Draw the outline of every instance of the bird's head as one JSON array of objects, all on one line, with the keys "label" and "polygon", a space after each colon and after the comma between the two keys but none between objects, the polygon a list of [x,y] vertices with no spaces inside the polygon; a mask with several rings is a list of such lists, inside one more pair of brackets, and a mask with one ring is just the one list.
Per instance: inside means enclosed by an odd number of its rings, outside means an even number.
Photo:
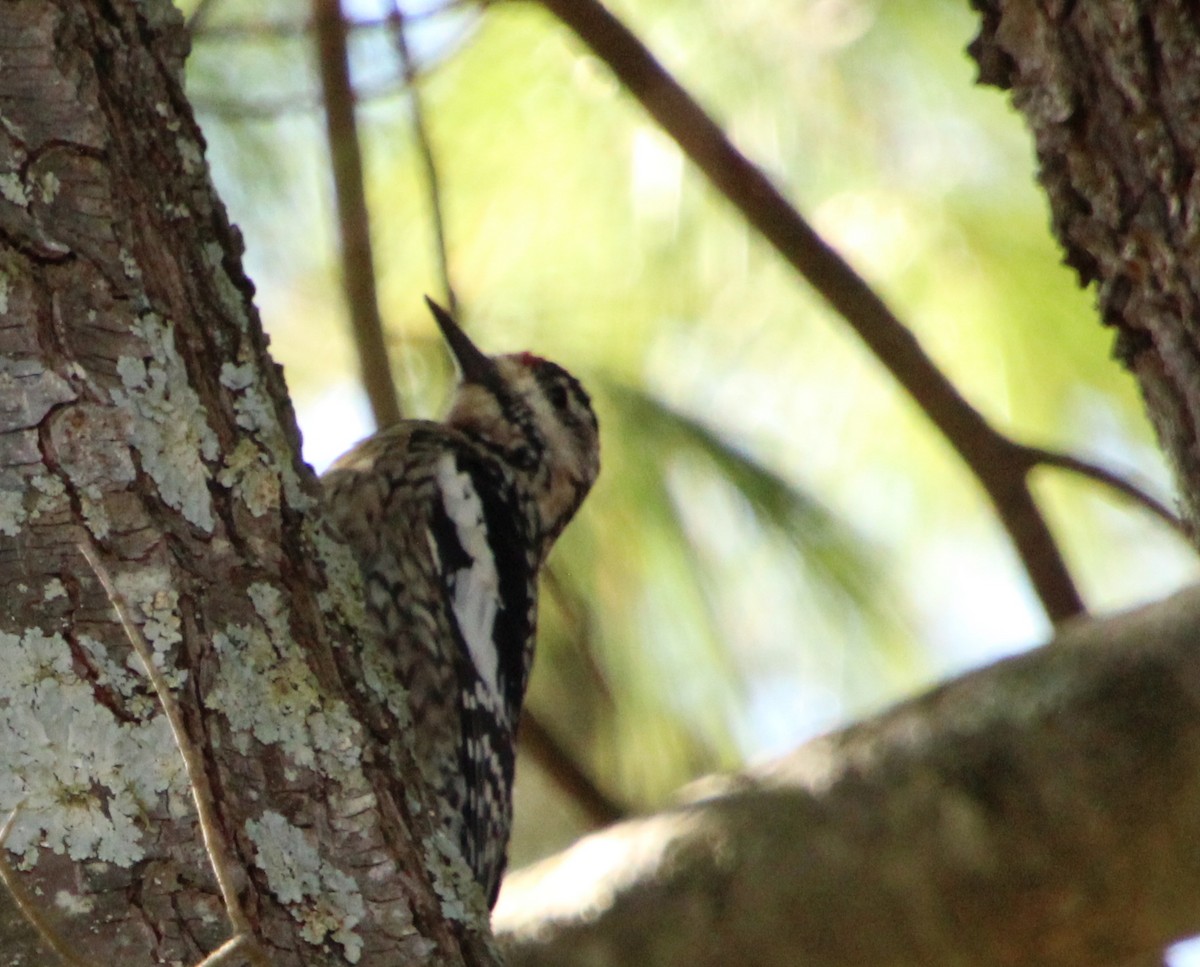
[{"label": "bird's head", "polygon": [[573,516],[597,477],[599,466],[598,424],[588,395],[576,378],[557,364],[527,352],[488,357],[474,345],[446,310],[427,299],[434,316],[462,374],[445,422],[492,450],[519,474],[530,489],[538,507],[545,552]]}]

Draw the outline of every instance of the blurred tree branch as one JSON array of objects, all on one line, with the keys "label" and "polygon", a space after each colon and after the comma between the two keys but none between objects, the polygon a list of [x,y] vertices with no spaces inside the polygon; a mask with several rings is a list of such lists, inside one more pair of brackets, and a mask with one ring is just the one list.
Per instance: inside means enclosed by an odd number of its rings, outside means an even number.
[{"label": "blurred tree branch", "polygon": [[[732,144],[718,126],[629,29],[596,0],[536,0],[574,32],[599,57],[714,185],[778,251],[841,315],[945,437],[987,493],[1048,616],[1056,623],[1085,609],[1059,548],[1029,489],[1028,473],[1043,461],[1078,470],[1079,462],[1068,459],[1044,461],[1045,451],[1024,446],[1001,434],[963,397],[884,302],[848,264],[822,240],[763,173]],[[1117,489],[1128,496],[1138,489],[1124,480]],[[1150,498],[1141,498],[1143,505],[1156,503]]]},{"label": "blurred tree branch", "polygon": [[388,426],[400,420],[401,413],[379,310],[370,229],[370,218],[365,195],[361,148],[355,115],[355,101],[347,49],[347,31],[339,0],[313,0],[313,21],[316,33],[327,139],[335,190],[338,232],[341,242],[341,270],[361,374],[377,427]]},{"label": "blurred tree branch", "polygon": [[1200,825],[1200,668],[1194,653],[1200,634],[1200,590],[1191,590],[1134,613],[1067,624],[1051,644],[960,678],[874,718],[816,740],[783,759],[742,776],[700,781],[682,805],[590,836],[562,854],[511,876],[494,919],[510,967],[557,967],[585,961],[593,967],[696,967],[752,961],[759,967],[809,967],[1039,964],[1045,967],[1114,967],[1155,961],[1166,945],[1200,929]]},{"label": "blurred tree branch", "polygon": [[447,306],[452,316],[459,319],[460,311],[456,290],[453,283],[448,252],[447,235],[439,172],[432,140],[426,120],[419,84],[419,72],[410,50],[407,37],[409,17],[403,12],[401,3],[395,0],[388,20],[393,42],[399,56],[409,98],[412,131],[421,161],[434,235],[436,256]]},{"label": "blurred tree branch", "polygon": [[575,756],[555,738],[532,709],[526,708],[522,714],[519,738],[521,751],[530,755],[544,769],[560,790],[580,808],[594,827],[603,827],[626,817],[629,811],[601,789],[579,764]]},{"label": "blurred tree branch", "polygon": [[1024,447],[1030,471],[1040,466],[1059,468],[1102,484],[1139,506],[1185,538],[1189,535],[1183,521],[1169,507],[1133,482],[1111,470],[1097,464],[1071,455],[1034,447]]}]

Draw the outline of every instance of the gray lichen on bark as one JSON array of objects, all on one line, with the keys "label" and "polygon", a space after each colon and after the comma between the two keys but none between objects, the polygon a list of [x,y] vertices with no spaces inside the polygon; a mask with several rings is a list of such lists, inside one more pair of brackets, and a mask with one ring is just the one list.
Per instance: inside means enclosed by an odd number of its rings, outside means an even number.
[{"label": "gray lichen on bark", "polygon": [[[208,832],[226,849],[239,895],[274,962],[488,962],[479,924],[448,924],[424,871],[417,835],[426,833],[419,795],[403,793],[403,762],[378,750],[359,723],[343,663],[353,639],[354,589],[328,583],[321,562],[337,555],[315,521],[317,485],[298,457],[298,437],[281,374],[271,360],[240,264],[241,242],[207,180],[204,145],[180,86],[186,39],[178,13],[164,0],[102,4],[18,0],[0,5],[0,577],[4,584],[0,651],[0,814],[17,813],[4,853],[65,941],[105,963],[196,962],[232,932],[199,831],[181,756],[143,667],[87,552],[102,561],[169,687],[213,790],[218,823]],[[43,956],[0,890],[0,963],[36,962]]]}]

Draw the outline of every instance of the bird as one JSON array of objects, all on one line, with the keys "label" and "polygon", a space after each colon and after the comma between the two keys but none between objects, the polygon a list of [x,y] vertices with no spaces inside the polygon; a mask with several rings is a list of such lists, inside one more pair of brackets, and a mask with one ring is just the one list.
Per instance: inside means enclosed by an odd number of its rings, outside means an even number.
[{"label": "bird", "polygon": [[368,634],[378,643],[408,695],[414,752],[435,806],[434,816],[457,844],[490,907],[494,906],[506,863],[511,824],[517,726],[535,652],[539,573],[553,545],[580,506],[600,471],[599,429],[590,398],[579,381],[560,365],[529,352],[490,356],[478,349],[447,310],[426,296],[426,301],[461,375],[443,421],[405,419],[365,439],[332,464],[322,477],[327,516],[335,533],[351,550],[361,571]]}]

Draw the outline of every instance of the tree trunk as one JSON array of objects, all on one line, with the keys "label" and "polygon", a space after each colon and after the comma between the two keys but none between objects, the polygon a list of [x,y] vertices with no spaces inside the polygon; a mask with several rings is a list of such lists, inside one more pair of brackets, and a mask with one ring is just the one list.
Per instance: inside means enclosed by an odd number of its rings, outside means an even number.
[{"label": "tree trunk", "polygon": [[[194,963],[232,937],[246,938],[225,963],[491,963],[479,908],[456,898],[455,871],[434,850],[402,740],[380,740],[360,723],[361,694],[347,684],[367,655],[354,637],[353,566],[320,531],[312,472],[298,459],[298,437],[281,373],[271,361],[240,263],[241,243],[208,181],[203,142],[181,89],[185,36],[178,13],[164,0],[18,0],[0,5],[0,574],[5,590],[0,636],[0,824],[7,818],[0,917],[0,964],[47,963],[50,945],[85,964]],[[158,674],[147,676],[142,655],[152,656]]]},{"label": "tree trunk", "polygon": [[1200,11],[1182,0],[1091,0],[1087,3],[972,0],[983,16],[982,30],[970,49],[980,66],[980,81],[1008,89],[1034,135],[1042,182],[1050,201],[1054,229],[1083,285],[1096,282],[1101,319],[1116,331],[1116,354],[1136,375],[1162,446],[1175,465],[1185,518],[1196,542],[1200,513],[1200,220],[1200,78],[1194,57],[1200,48]]}]

